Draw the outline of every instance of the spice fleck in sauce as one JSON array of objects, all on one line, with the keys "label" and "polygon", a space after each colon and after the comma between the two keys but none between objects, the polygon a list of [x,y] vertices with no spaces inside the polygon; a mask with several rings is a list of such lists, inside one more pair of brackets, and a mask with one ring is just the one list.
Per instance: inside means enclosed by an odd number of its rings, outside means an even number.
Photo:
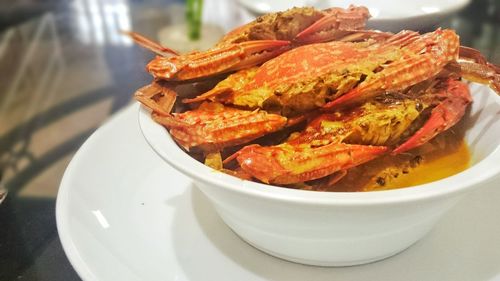
[{"label": "spice fleck in sauce", "polygon": [[469,151],[466,144],[463,140],[459,146],[448,154],[440,155],[437,157],[430,154],[422,156],[421,163],[414,168],[411,172],[409,170],[407,174],[402,173],[396,177],[393,177],[386,185],[375,184],[377,185],[371,184],[364,187],[363,191],[376,190],[393,189],[418,185],[431,182],[451,176],[460,172],[469,167],[470,157]]}]

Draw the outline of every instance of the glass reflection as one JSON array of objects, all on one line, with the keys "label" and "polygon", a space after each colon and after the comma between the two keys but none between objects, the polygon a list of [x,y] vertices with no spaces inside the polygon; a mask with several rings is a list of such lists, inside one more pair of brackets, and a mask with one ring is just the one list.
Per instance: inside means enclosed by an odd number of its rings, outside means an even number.
[{"label": "glass reflection", "polygon": [[129,7],[125,1],[121,0],[110,1],[105,3],[101,3],[96,0],[75,0],[72,4],[75,16],[75,22],[77,26],[77,34],[81,42],[85,44],[93,44],[102,45],[107,44],[128,46],[132,45],[131,39],[121,34],[122,30],[131,30],[131,24]]}]

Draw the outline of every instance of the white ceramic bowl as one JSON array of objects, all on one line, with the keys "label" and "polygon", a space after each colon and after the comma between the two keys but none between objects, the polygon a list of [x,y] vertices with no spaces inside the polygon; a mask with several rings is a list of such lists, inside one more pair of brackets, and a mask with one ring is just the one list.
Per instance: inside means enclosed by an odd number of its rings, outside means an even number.
[{"label": "white ceramic bowl", "polygon": [[471,151],[473,164],[470,168],[456,175],[431,183],[413,187],[386,191],[350,193],[319,192],[289,189],[261,184],[236,178],[222,173],[216,172],[193,159],[176,145],[166,129],[151,120],[148,109],[141,108],[139,115],[140,126],[147,141],[160,156],[173,167],[192,178],[198,188],[211,200],[219,214],[227,225],[244,240],[259,249],[272,255],[288,260],[300,263],[324,266],[342,266],[366,263],[389,257],[407,248],[428,233],[442,215],[459,200],[466,190],[479,187],[500,174],[500,139],[498,135],[500,131],[500,98],[488,88],[474,84],[471,88],[473,93],[474,101],[470,111],[465,118],[468,127],[465,137]]},{"label": "white ceramic bowl", "polygon": [[368,20],[367,27],[384,31],[398,32],[403,29],[418,30],[433,29],[442,22],[469,4],[471,0],[427,0],[405,1],[375,0],[317,0],[315,6],[319,8],[325,8],[333,6],[347,7],[351,4],[360,5],[364,6],[368,8],[372,17]]}]

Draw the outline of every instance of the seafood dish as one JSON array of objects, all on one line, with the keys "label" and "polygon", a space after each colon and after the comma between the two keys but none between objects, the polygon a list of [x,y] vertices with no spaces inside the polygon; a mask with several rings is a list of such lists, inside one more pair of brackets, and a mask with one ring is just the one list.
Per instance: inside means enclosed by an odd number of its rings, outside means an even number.
[{"label": "seafood dish", "polygon": [[218,171],[244,179],[285,187],[319,191],[372,191],[410,186],[447,177],[467,168],[469,158],[460,123],[473,99],[466,80],[489,85],[495,92],[500,93],[500,68],[486,60],[477,50],[460,45],[459,35],[454,30],[440,29],[422,34],[408,29],[395,33],[364,29],[370,14],[365,7],[351,6],[347,8],[331,8],[323,10],[308,7],[267,14],[230,32],[209,50],[180,54],[133,32],[128,33],[136,42],[158,54],[145,68],[153,77],[152,83],[137,90],[134,97],[151,111],[152,119],[165,127],[180,147],[197,160]]}]

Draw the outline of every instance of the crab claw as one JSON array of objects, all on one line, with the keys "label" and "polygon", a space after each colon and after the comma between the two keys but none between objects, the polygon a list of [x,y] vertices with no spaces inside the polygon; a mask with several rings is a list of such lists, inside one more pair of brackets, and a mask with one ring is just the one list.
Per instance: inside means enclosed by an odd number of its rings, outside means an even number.
[{"label": "crab claw", "polygon": [[365,7],[357,7],[351,5],[348,9],[334,8],[324,10],[325,16],[321,18],[307,28],[302,31],[295,37],[295,41],[302,43],[316,43],[334,40],[338,40],[340,38],[357,30],[364,29],[366,21],[370,16],[368,9]]},{"label": "crab claw", "polygon": [[461,46],[460,49],[460,57],[458,61],[461,69],[461,73],[464,78],[468,80],[484,84],[489,84],[490,88],[496,91],[496,93],[500,95],[500,67],[494,64],[488,62],[486,59],[479,51],[472,48]]},{"label": "crab claw", "polygon": [[288,50],[289,41],[281,40],[256,40],[227,45],[204,52],[195,52],[184,55],[167,58],[163,57],[157,57],[150,62],[146,68],[155,78],[166,80],[180,81],[189,80],[212,76],[253,66],[264,62]]},{"label": "crab claw", "polygon": [[430,117],[421,129],[420,129],[411,137],[405,142],[393,150],[392,154],[395,155],[419,146],[427,142],[440,133],[448,129],[457,123],[461,119],[464,114],[468,104],[472,102],[472,100],[468,86],[460,81],[452,80],[448,80],[446,89],[442,91],[447,97],[432,110]]},{"label": "crab claw", "polygon": [[289,184],[307,181],[324,177],[339,171],[348,169],[371,160],[387,151],[387,148],[383,146],[375,146],[355,145],[339,143],[334,143],[320,147],[300,146],[296,146],[285,143],[277,146],[264,147],[259,145],[254,145],[246,146],[237,153],[237,160],[243,170],[254,177],[265,183],[278,184]]}]

